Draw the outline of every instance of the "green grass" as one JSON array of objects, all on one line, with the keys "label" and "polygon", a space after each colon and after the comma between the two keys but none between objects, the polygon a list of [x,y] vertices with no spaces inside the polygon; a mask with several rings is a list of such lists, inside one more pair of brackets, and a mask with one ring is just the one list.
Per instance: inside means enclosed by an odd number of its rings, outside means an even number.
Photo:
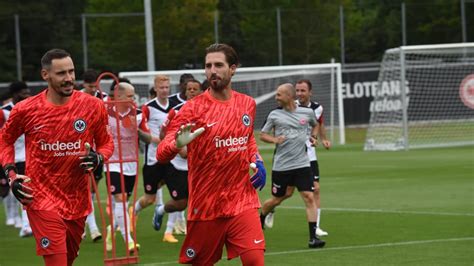
[{"label": "green grass", "polygon": [[[321,172],[322,214],[322,228],[329,232],[326,248],[319,250],[307,249],[308,231],[302,199],[296,194],[277,209],[274,228],[265,230],[267,249],[265,259],[267,265],[474,265],[474,147],[465,147],[413,150],[406,152],[363,152],[360,144],[349,144],[344,146],[336,146],[329,151],[318,149]],[[140,251],[140,263],[148,265],[175,265],[183,237],[178,237],[180,244],[169,244],[161,242],[163,231],[157,232],[151,228],[152,207],[141,212],[138,222],[138,241],[142,247]],[[0,210],[0,265],[42,265],[42,259],[36,256],[33,238],[19,239],[18,231],[4,226],[4,213]],[[100,265],[102,261],[102,245],[93,243],[87,238],[81,245],[80,255],[74,265]],[[267,169],[271,169],[271,150],[262,150]],[[270,196],[270,182],[260,194],[262,201]],[[222,260],[217,265],[240,265],[240,259],[230,261]],[[144,190],[140,184],[139,195]],[[122,238],[117,234],[119,243]]]}]

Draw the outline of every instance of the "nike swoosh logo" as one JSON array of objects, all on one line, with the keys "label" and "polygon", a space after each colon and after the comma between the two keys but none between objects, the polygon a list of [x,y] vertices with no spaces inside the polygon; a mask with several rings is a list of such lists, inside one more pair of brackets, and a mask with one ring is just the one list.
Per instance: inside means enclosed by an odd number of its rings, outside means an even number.
[{"label": "nike swoosh logo", "polygon": [[211,127],[219,122],[213,122],[215,123],[211,123],[209,124],[208,122],[207,127]]},{"label": "nike swoosh logo", "polygon": [[33,128],[34,130],[38,130],[46,126],[44,125],[40,125],[38,126],[34,126]]},{"label": "nike swoosh logo", "polygon": [[258,244],[264,241],[263,239],[259,240],[254,239],[254,243],[257,244]]}]

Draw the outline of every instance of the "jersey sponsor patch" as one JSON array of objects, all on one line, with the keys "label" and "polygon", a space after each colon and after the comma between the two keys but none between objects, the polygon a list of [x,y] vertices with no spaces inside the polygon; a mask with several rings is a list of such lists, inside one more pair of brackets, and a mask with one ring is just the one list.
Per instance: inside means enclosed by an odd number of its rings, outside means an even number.
[{"label": "jersey sponsor patch", "polygon": [[82,119],[76,119],[74,122],[73,126],[75,131],[79,133],[83,133],[86,129],[87,127],[87,123]]}]

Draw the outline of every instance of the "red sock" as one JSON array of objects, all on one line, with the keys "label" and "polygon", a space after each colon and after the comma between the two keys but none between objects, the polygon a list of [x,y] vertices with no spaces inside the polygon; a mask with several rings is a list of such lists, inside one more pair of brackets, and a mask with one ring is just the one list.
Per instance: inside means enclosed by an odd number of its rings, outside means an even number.
[{"label": "red sock", "polygon": [[43,257],[45,264],[45,266],[54,266],[63,265],[67,265],[67,254],[65,253],[61,253],[63,254],[58,254],[44,255]]},{"label": "red sock", "polygon": [[241,258],[242,265],[247,266],[263,266],[264,264],[264,250],[260,250],[256,249],[257,250],[250,250],[245,252],[240,255],[240,260]]}]

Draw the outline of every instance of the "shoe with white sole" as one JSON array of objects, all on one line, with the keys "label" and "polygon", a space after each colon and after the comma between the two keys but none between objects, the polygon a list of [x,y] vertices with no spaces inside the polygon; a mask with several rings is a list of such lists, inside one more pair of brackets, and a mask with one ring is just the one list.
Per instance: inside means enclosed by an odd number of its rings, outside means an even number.
[{"label": "shoe with white sole", "polygon": [[165,233],[165,234],[162,241],[165,242],[172,243],[176,243],[180,241],[174,237],[171,233]]},{"label": "shoe with white sole", "polygon": [[129,240],[128,247],[128,249],[130,253],[134,253],[135,251],[135,244],[136,246],[136,250],[138,251],[140,249],[140,245],[139,244],[134,242],[133,240]]},{"label": "shoe with white sole", "polygon": [[6,225],[9,226],[14,226],[15,224],[15,219],[11,218],[8,218],[6,221]]},{"label": "shoe with white sole", "polygon": [[272,212],[269,212],[265,218],[264,224],[265,222],[265,228],[271,228],[273,227],[274,219],[274,211],[270,211]]},{"label": "shoe with white sole", "polygon": [[89,234],[91,234],[91,238],[94,243],[100,241],[102,239],[102,235],[97,229],[96,231],[93,231]]},{"label": "shoe with white sole", "polygon": [[24,227],[20,230],[19,235],[19,236],[23,238],[25,237],[29,237],[33,235],[32,230],[30,227]]},{"label": "shoe with white sole", "polygon": [[156,205],[152,221],[152,225],[155,230],[158,231],[159,231],[162,225],[163,218],[164,214],[159,214],[158,210],[161,205],[162,207],[162,204],[157,204],[159,205]]},{"label": "shoe with white sole", "polygon": [[316,234],[318,237],[327,236],[328,234],[327,232],[318,227],[316,230]]}]

